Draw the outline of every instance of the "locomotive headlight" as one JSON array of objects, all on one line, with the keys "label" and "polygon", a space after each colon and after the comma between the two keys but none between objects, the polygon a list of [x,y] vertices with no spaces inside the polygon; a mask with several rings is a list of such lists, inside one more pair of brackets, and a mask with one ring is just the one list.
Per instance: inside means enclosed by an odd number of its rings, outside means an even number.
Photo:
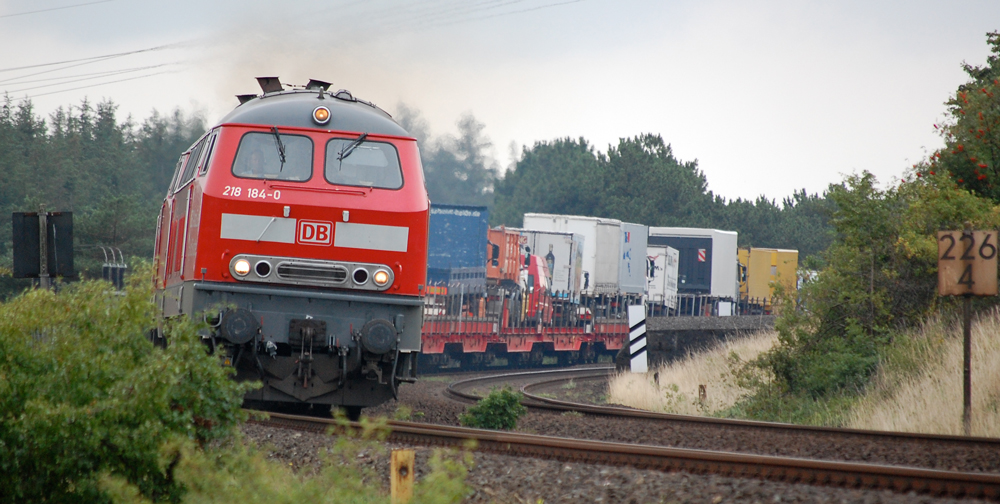
[{"label": "locomotive headlight", "polygon": [[250,262],[245,259],[240,259],[234,263],[233,268],[234,272],[239,275],[243,276],[247,275],[250,271],[251,267]]},{"label": "locomotive headlight", "polygon": [[320,106],[313,110],[313,118],[316,123],[321,124],[326,124],[330,119],[331,114],[329,109],[324,106]]},{"label": "locomotive headlight", "polygon": [[379,286],[385,286],[389,282],[390,276],[386,270],[380,269],[375,272],[372,278],[374,283]]}]

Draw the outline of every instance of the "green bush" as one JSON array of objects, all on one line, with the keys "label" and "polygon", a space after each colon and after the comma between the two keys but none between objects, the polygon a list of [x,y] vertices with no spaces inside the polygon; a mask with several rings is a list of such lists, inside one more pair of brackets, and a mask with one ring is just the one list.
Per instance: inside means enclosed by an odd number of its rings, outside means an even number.
[{"label": "green bush", "polygon": [[154,348],[145,333],[157,324],[149,286],[148,267],[134,272],[130,286],[122,296],[104,282],[88,281],[62,286],[59,292],[32,289],[0,306],[0,489],[0,502],[106,502],[110,499],[97,482],[106,474],[132,483],[140,494],[153,500],[177,501],[184,491],[172,475],[179,458],[163,455],[162,445],[186,440],[198,444],[230,438],[244,415],[240,408],[243,395],[250,385],[235,383],[216,358],[208,356],[193,323],[182,319],[166,329],[171,344],[164,350]]},{"label": "green bush", "polygon": [[847,178],[844,184],[830,189],[829,197],[837,206],[830,220],[837,232],[836,240],[822,256],[826,265],[818,276],[799,291],[798,305],[789,297],[779,304],[780,315],[776,322],[780,344],[751,363],[759,372],[744,369],[745,385],[754,392],[737,408],[755,418],[782,421],[808,421],[836,419],[842,404],[863,389],[903,330],[920,323],[949,301],[936,296],[937,230],[962,228],[965,221],[970,221],[976,229],[996,229],[1000,224],[1000,209],[989,200],[958,187],[945,175],[916,178],[882,190],[873,176],[867,172]]},{"label": "green bush", "polygon": [[515,428],[519,418],[525,414],[527,410],[520,402],[523,397],[523,393],[513,391],[508,385],[501,389],[494,389],[474,406],[468,408],[467,412],[460,415],[460,422],[462,426],[499,430],[510,430]]}]

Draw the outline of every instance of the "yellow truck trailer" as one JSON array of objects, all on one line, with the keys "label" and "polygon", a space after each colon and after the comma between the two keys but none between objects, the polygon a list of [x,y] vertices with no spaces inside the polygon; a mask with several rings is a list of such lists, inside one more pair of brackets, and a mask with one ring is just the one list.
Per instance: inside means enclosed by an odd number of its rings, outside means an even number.
[{"label": "yellow truck trailer", "polygon": [[777,282],[784,286],[786,292],[794,292],[797,288],[798,250],[766,248],[738,249],[738,259],[740,267],[740,298],[746,300],[768,300],[767,305],[774,294],[770,282]]}]

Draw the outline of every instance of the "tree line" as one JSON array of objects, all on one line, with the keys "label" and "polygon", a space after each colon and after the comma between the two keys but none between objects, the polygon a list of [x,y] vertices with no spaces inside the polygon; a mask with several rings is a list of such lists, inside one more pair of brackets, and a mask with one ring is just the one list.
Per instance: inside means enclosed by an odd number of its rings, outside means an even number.
[{"label": "tree line", "polygon": [[491,207],[491,224],[521,227],[524,213],[532,212],[597,216],[656,226],[705,227],[738,231],[740,246],[798,249],[802,257],[812,256],[826,249],[834,237],[828,220],[833,208],[826,194],[809,194],[804,190],[795,192],[780,202],[761,196],[754,200],[737,199],[728,200],[711,192],[704,174],[695,161],[680,161],[661,136],[649,133],[622,139],[602,154],[585,138],[563,138],[538,142],[524,149],[512,167],[503,174],[490,155],[491,142],[483,133],[483,125],[470,115],[463,116],[457,124],[459,135],[432,138],[418,111],[402,105],[398,120],[420,140],[422,162],[431,201],[438,203],[479,205]]},{"label": "tree line", "polygon": [[[74,213],[75,266],[77,270],[97,277],[105,256],[100,247],[116,247],[126,257],[152,257],[157,214],[179,157],[205,130],[204,120],[198,114],[185,114],[178,109],[169,114],[154,112],[140,124],[129,117],[121,122],[116,116],[117,106],[109,100],[94,104],[86,100],[76,106],[60,107],[45,120],[37,114],[30,99],[16,102],[7,95],[0,109],[0,215],[0,270],[12,268],[11,213],[21,211],[70,211]],[[20,289],[27,283],[11,279],[9,274],[0,274],[0,296]]]},{"label": "tree line", "polygon": [[[824,250],[832,238],[827,220],[831,206],[825,196],[797,192],[778,203],[762,196],[756,200],[727,200],[712,194],[696,161],[680,161],[660,135],[646,134],[624,139],[600,153],[584,138],[541,141],[523,150],[515,164],[504,174],[492,156],[492,144],[484,132],[485,126],[469,113],[458,120],[458,135],[433,136],[417,110],[401,105],[396,119],[418,139],[428,192],[433,202],[490,206],[494,225],[520,226],[525,212],[539,212],[599,216],[656,226],[711,227],[739,231],[741,245],[799,249],[803,257]],[[100,247],[116,247],[127,257],[152,257],[157,213],[181,152],[187,148],[207,129],[203,117],[178,110],[165,114],[155,111],[139,124],[131,116],[119,121],[116,104],[109,100],[94,104],[84,99],[79,105],[60,107],[46,119],[39,116],[30,100],[17,102],[8,96],[0,107],[0,212],[6,216],[15,211],[73,211],[77,270],[96,277],[105,256]],[[0,272],[12,267],[10,218],[0,219]],[[0,292],[11,293],[28,284],[0,275]]]}]

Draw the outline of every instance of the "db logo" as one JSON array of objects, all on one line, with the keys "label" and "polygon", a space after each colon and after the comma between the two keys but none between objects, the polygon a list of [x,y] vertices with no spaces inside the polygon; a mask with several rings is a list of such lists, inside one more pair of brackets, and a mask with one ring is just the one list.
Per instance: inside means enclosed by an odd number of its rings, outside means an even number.
[{"label": "db logo", "polygon": [[322,221],[314,221],[300,220],[298,225],[297,244],[324,245],[332,245],[332,222]]}]

